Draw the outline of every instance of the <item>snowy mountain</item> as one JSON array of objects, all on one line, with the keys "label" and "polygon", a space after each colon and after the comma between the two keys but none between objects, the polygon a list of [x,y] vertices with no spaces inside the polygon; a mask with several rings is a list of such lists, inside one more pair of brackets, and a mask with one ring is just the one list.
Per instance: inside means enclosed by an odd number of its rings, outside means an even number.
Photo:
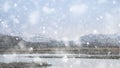
[{"label": "snowy mountain", "polygon": [[81,40],[81,45],[86,46],[120,46],[120,34],[111,34],[107,35],[99,34],[90,34],[88,35],[83,36],[79,39]]},{"label": "snowy mountain", "polygon": [[[3,47],[5,48],[16,47],[14,48],[18,47],[16,48],[26,47],[39,48],[43,48],[48,47],[46,48],[55,47],[66,47],[66,43],[65,45],[65,42],[61,40],[61,41],[54,40],[49,38],[47,38],[43,36],[37,36],[31,37],[31,41],[27,41],[22,39],[21,37],[15,36],[4,35],[0,34],[0,48],[4,49],[3,48]],[[87,47],[92,46],[98,46],[96,47],[103,46],[120,46],[120,34],[102,35],[104,34],[91,34],[87,35],[80,37],[81,46],[89,46]],[[73,41],[68,41],[68,45],[67,46],[72,47],[74,47],[79,46]]]},{"label": "snowy mountain", "polygon": [[21,42],[25,42],[23,39],[17,36],[12,36],[0,34],[0,48],[3,48],[1,49],[6,48],[11,48],[17,46],[19,46],[20,41]]},{"label": "snowy mountain", "polygon": [[31,41],[28,41],[24,40],[20,37],[16,36],[12,36],[0,34],[0,47],[1,49],[6,48],[4,49],[8,48],[6,49],[11,48],[17,48],[15,47],[20,48],[26,47],[30,48],[28,47],[37,48],[51,47],[61,47],[65,46],[63,41],[58,41],[47,38],[40,36],[39,37],[37,36],[31,38]]}]

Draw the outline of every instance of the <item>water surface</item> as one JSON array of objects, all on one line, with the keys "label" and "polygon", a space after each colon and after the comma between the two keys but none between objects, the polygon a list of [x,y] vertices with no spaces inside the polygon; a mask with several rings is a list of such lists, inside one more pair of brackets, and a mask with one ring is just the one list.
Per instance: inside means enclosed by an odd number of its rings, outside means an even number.
[{"label": "water surface", "polygon": [[[43,55],[47,56],[49,54],[3,54],[5,55],[0,55],[0,62],[7,62],[5,63],[14,62],[46,62],[50,64],[51,64],[53,65],[46,68],[120,68],[120,60],[118,59],[92,59],[78,58],[67,58],[66,54],[61,54],[60,56],[63,56],[63,58],[40,58],[38,57]],[[32,57],[25,57],[27,56],[34,56]],[[57,56],[60,54],[56,54]],[[69,54],[67,54],[67,55],[71,55]],[[55,54],[50,54],[53,55]]]}]

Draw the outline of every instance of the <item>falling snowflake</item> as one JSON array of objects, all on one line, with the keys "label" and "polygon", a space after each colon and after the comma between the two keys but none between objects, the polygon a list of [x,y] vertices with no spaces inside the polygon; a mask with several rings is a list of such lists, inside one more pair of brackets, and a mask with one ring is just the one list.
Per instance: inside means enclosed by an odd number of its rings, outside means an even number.
[{"label": "falling snowflake", "polygon": [[67,55],[65,55],[62,59],[63,62],[67,62],[68,60]]},{"label": "falling snowflake", "polygon": [[86,44],[89,45],[91,43],[87,42]]},{"label": "falling snowflake", "polygon": [[93,34],[97,34],[98,32],[99,31],[95,30],[94,29]]},{"label": "falling snowflake", "polygon": [[15,9],[17,7],[17,3],[15,3],[14,5]]},{"label": "falling snowflake", "polygon": [[116,4],[116,2],[117,1],[113,0],[113,4]]}]

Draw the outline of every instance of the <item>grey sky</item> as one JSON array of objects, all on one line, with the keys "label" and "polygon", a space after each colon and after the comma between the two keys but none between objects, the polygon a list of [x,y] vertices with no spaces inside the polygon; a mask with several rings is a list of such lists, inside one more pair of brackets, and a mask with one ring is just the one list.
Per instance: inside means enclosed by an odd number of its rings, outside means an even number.
[{"label": "grey sky", "polygon": [[81,36],[87,34],[94,33],[107,34],[116,33],[120,32],[120,0],[0,0],[0,32],[3,33],[7,34],[20,35],[24,37],[29,37],[35,35],[43,35],[56,39],[61,39],[65,40],[70,39],[75,40],[79,38]]}]

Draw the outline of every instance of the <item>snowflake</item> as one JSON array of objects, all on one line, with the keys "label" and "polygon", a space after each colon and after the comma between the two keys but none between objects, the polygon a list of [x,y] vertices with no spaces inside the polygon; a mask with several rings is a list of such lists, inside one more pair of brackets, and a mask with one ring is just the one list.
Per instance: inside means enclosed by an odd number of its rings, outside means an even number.
[{"label": "snowflake", "polygon": [[19,38],[16,38],[16,40],[19,40]]},{"label": "snowflake", "polygon": [[40,16],[40,12],[38,11],[33,11],[33,13],[32,11],[28,17],[28,21],[29,21],[31,25],[37,24],[39,21]]},{"label": "snowflake", "polygon": [[109,51],[108,54],[109,56],[111,53],[111,51]]},{"label": "snowflake", "polygon": [[44,30],[41,32],[44,34],[47,32]]},{"label": "snowflake", "polygon": [[2,27],[8,28],[8,26],[6,22],[2,21],[1,24],[4,26]]},{"label": "snowflake", "polygon": [[91,43],[87,42],[86,44],[89,45]]},{"label": "snowflake", "polygon": [[11,7],[9,3],[10,2],[5,2],[3,5],[3,10],[4,12],[8,12],[8,11]]},{"label": "snowflake", "polygon": [[102,17],[104,16],[98,16],[100,17],[96,17],[97,22],[98,21],[104,18]]},{"label": "snowflake", "polygon": [[40,62],[41,60],[42,59],[38,57],[34,57],[33,62]]},{"label": "snowflake", "polygon": [[16,4],[15,2],[14,7],[17,7],[17,3]]},{"label": "snowflake", "polygon": [[117,25],[120,27],[120,24]]},{"label": "snowflake", "polygon": [[96,34],[99,32],[96,30],[94,30],[93,33]]},{"label": "snowflake", "polygon": [[62,59],[63,62],[67,62],[68,60],[67,55],[65,55]]},{"label": "snowflake", "polygon": [[23,9],[26,11],[29,9],[25,6],[23,6]]},{"label": "snowflake", "polygon": [[70,6],[69,11],[74,14],[79,15],[83,14],[87,11],[88,7],[86,4],[76,5],[78,4]]},{"label": "snowflake", "polygon": [[120,43],[120,41],[117,42]]},{"label": "snowflake", "polygon": [[58,34],[58,32],[56,31],[54,31],[54,34]]},{"label": "snowflake", "polygon": [[41,28],[44,30],[47,28],[44,26]]},{"label": "snowflake", "polygon": [[116,1],[114,0],[113,1],[113,2],[111,3],[116,4]]},{"label": "snowflake", "polygon": [[98,48],[96,45],[95,48]]},{"label": "snowflake", "polygon": [[43,7],[43,12],[47,14],[49,14],[55,11],[55,9],[54,8],[50,8],[46,6]]},{"label": "snowflake", "polygon": [[0,23],[2,20],[3,19],[0,19]]},{"label": "snowflake", "polygon": [[17,24],[20,23],[17,17],[13,16],[10,17],[13,22]]},{"label": "snowflake", "polygon": [[33,47],[31,47],[30,46],[29,51],[33,51]]}]

